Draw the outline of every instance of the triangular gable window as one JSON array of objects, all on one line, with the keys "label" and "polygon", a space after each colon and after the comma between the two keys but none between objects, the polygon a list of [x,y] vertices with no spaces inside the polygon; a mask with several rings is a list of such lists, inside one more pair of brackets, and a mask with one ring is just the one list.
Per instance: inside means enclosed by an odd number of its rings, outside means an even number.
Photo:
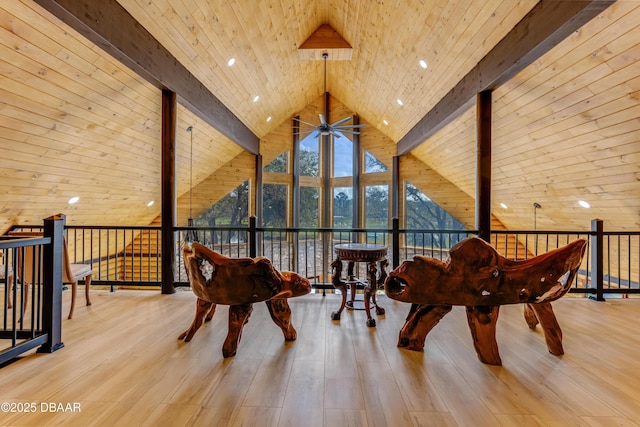
[{"label": "triangular gable window", "polygon": [[288,171],[287,165],[288,159],[288,152],[285,151],[281,154],[274,160],[264,167],[264,172],[281,173],[287,173]]},{"label": "triangular gable window", "polygon": [[388,171],[388,167],[384,163],[379,160],[373,155],[367,151],[365,151],[365,173],[369,173],[384,172]]}]

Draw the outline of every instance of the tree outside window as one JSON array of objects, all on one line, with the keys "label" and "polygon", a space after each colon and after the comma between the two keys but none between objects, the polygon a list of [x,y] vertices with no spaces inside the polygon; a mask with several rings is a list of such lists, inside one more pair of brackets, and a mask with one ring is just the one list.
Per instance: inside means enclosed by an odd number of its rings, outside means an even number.
[{"label": "tree outside window", "polygon": [[367,186],[365,189],[365,228],[388,228],[388,216],[389,194],[388,185],[377,185],[375,186]]},{"label": "tree outside window", "polygon": [[[447,212],[435,203],[426,195],[408,181],[405,188],[406,192],[405,204],[406,208],[406,226],[407,230],[457,230],[464,231],[465,227]],[[407,244],[412,245],[441,248],[449,248],[467,236],[463,233],[407,233]]]},{"label": "tree outside window", "polygon": [[[237,227],[246,227],[248,224],[249,205],[248,201],[249,191],[249,180],[246,180],[203,213],[198,217],[194,219],[194,225],[211,227],[224,226],[232,228]],[[212,239],[214,243],[220,241],[228,243],[232,241],[240,241],[244,240],[245,233],[234,230],[229,231],[220,231],[213,235]]]},{"label": "tree outside window", "polygon": [[333,227],[338,228],[352,228],[353,212],[353,191],[352,187],[337,187],[333,189],[334,194],[333,201]]},{"label": "tree outside window", "polygon": [[288,152],[284,152],[263,168],[265,172],[280,173],[287,173],[288,171],[287,165],[288,161]]},{"label": "tree outside window", "polygon": [[300,148],[299,152],[300,158],[300,175],[317,177],[320,176],[319,172],[320,168],[319,143],[319,137],[314,137],[315,133],[313,133],[300,141]]},{"label": "tree outside window", "polygon": [[299,226],[302,228],[315,228],[319,226],[319,189],[315,187],[301,187],[300,192]]},{"label": "tree outside window", "polygon": [[287,186],[278,184],[263,184],[263,223],[265,227],[282,228],[286,227],[287,223],[286,215],[287,209]]}]

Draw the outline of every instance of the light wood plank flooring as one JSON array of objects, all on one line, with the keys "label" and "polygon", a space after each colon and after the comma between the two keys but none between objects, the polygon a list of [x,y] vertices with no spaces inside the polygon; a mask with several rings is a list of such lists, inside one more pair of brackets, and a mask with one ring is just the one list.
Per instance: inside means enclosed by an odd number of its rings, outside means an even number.
[{"label": "light wood plank flooring", "polygon": [[[290,300],[298,340],[286,344],[279,329],[271,322],[265,304],[256,304],[235,357],[224,360],[220,351],[227,331],[227,307],[220,306],[212,322],[202,327],[189,344],[176,339],[191,322],[196,299],[187,289],[168,296],[152,291],[93,291],[91,308],[78,303],[74,319],[63,323],[64,348],[50,355],[30,354],[0,369],[0,402],[37,403],[35,414],[0,413],[0,425],[7,426],[270,426],[632,426],[640,424],[640,299],[595,301],[567,296],[553,305],[564,333],[565,356],[557,358],[547,352],[541,330],[530,331],[524,322],[521,306],[505,306],[501,310],[497,337],[504,366],[486,366],[476,359],[463,307],[454,308],[428,336],[424,353],[397,349],[397,335],[410,306],[379,296],[379,301],[388,313],[377,318],[377,328],[366,328],[364,311],[345,311],[340,322],[330,320],[330,313],[339,307],[339,295],[310,295]],[[42,412],[42,402],[80,404],[80,412]]]}]

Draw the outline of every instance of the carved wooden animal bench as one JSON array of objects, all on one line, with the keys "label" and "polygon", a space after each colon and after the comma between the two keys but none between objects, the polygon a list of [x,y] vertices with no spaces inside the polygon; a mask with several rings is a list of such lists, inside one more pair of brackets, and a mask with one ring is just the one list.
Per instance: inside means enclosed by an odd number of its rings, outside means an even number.
[{"label": "carved wooden animal bench", "polygon": [[416,255],[412,261],[406,261],[389,274],[385,282],[385,292],[388,297],[400,301],[413,303],[399,337],[398,346],[419,351],[423,350],[427,333],[456,305],[466,306],[467,318],[478,357],[484,364],[501,365],[495,334],[500,305],[525,303],[525,319],[530,328],[534,329],[539,322],[543,330],[548,349],[554,355],[564,355],[561,330],[550,303],[567,293],[582,261],[587,243],[585,239],[579,239],[565,246],[527,260],[515,261],[503,257],[492,247],[480,238],[472,237],[459,242],[451,249],[449,258],[446,262]]},{"label": "carved wooden animal bench", "polygon": [[287,298],[308,294],[311,289],[310,281],[296,273],[284,271],[280,272],[273,267],[269,259],[261,257],[255,258],[230,258],[220,254],[196,242],[190,247],[186,245],[183,249],[184,262],[193,293],[198,297],[195,317],[191,326],[177,338],[189,342],[205,320],[211,320],[217,304],[230,305],[228,331],[222,350],[224,358],[235,356],[241,336],[242,329],[248,321],[253,308],[252,303],[264,301],[275,324],[281,327],[285,340],[290,341],[297,339],[297,333],[291,322],[291,311]]}]

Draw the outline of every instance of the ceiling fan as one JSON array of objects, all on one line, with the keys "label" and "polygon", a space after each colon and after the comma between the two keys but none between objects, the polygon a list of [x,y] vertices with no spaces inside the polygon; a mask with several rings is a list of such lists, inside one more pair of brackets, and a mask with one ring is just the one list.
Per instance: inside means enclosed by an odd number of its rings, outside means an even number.
[{"label": "ceiling fan", "polygon": [[[324,114],[319,114],[320,125],[318,125],[301,120],[298,118],[294,118],[294,120],[302,124],[313,127],[314,129],[304,132],[298,131],[299,134],[305,133],[309,134],[315,132],[315,137],[330,135],[337,136],[337,137],[342,136],[339,134],[347,134],[356,135],[360,133],[357,129],[365,127],[365,124],[344,124],[352,120],[351,116],[344,118],[333,123],[328,123],[325,118]],[[325,51],[322,55],[324,63],[324,92],[326,95],[326,62],[329,54]],[[325,104],[325,113],[326,113],[327,108]]]}]

